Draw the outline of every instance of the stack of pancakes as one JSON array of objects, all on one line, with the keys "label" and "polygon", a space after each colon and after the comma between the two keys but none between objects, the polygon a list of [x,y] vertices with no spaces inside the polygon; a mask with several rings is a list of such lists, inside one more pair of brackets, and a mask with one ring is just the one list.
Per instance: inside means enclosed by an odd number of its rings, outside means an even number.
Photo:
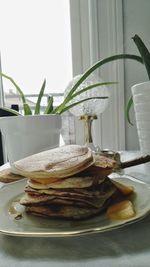
[{"label": "stack of pancakes", "polygon": [[37,215],[47,217],[74,219],[81,219],[90,217],[103,211],[115,200],[121,199],[125,195],[118,186],[107,177],[112,171],[116,162],[113,160],[102,156],[94,157],[90,149],[89,148],[76,145],[69,145],[39,153],[18,161],[14,163],[14,167],[17,173],[28,178],[25,190],[25,194],[21,200],[20,203],[26,207],[26,212]]}]

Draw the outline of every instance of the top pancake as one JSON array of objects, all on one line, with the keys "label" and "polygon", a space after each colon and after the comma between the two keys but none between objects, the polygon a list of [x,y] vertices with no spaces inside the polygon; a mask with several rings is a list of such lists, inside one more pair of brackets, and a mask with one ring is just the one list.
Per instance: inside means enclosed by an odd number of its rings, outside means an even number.
[{"label": "top pancake", "polygon": [[92,151],[87,147],[85,147],[77,145],[66,145],[68,146],[64,146],[57,148],[38,153],[20,160],[14,163],[13,166],[14,170],[19,174],[26,177],[31,178],[63,178],[71,176],[84,170],[93,164],[94,160],[92,155]]}]

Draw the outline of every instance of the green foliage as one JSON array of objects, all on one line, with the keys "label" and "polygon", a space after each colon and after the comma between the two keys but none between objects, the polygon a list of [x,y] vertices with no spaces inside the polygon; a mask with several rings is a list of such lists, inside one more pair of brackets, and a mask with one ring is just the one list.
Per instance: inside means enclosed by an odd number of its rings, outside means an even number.
[{"label": "green foliage", "polygon": [[46,84],[46,80],[45,79],[42,85],[41,89],[38,96],[37,102],[35,108],[35,115],[40,114],[40,106],[41,102],[44,92]]},{"label": "green foliage", "polygon": [[12,115],[17,116],[22,114],[20,113],[17,111],[16,111],[13,109],[8,108],[4,107],[0,107],[0,111],[5,111],[9,114],[7,115]]},{"label": "green foliage", "polygon": [[51,114],[53,111],[53,96],[49,96],[48,99],[48,104],[44,112],[44,114]]},{"label": "green foliage", "polygon": [[[142,62],[145,66],[149,79],[150,79],[150,55],[149,51],[145,45],[140,37],[137,34],[132,38],[137,47],[139,52],[141,56],[141,64]],[[128,101],[126,108],[126,117],[128,121],[131,125],[133,125],[130,119],[130,114],[129,114],[132,104],[133,106],[133,101],[132,96],[131,96]]]},{"label": "green foliage", "polygon": [[[86,101],[93,99],[100,99],[109,98],[107,97],[93,97],[82,100],[72,104],[68,105],[69,102],[78,95],[81,94],[86,91],[90,90],[95,87],[104,85],[108,85],[115,84],[115,82],[105,82],[103,83],[97,83],[89,86],[75,93],[75,92],[78,87],[77,86],[74,90],[74,86],[73,89],[59,106],[54,109],[53,104],[53,96],[49,97],[47,106],[44,112],[44,114],[61,114],[66,111],[70,109],[72,107]],[[28,104],[27,103],[25,96],[23,92],[14,80],[9,76],[3,73],[1,73],[1,76],[11,81],[12,83],[15,87],[17,91],[20,95],[23,103],[24,113],[24,115],[32,115],[32,111]],[[42,97],[43,97],[46,84],[46,80],[45,79],[40,90],[37,101],[35,106],[35,110],[34,114],[36,115],[41,113],[41,109],[40,111]],[[83,75],[80,80],[80,84],[86,79],[87,75],[86,76],[83,80]],[[20,113],[16,114],[17,115],[21,115]],[[14,114],[14,112],[12,109],[12,113]],[[3,109],[2,106],[1,109]],[[11,109],[8,110],[11,111]]]},{"label": "green foliage", "polygon": [[126,117],[128,121],[131,125],[133,125],[130,119],[129,113],[130,109],[133,104],[133,97],[131,96],[128,101],[125,112]]},{"label": "green foliage", "polygon": [[[70,101],[76,97],[76,96],[94,88],[98,86],[107,85],[112,85],[116,83],[114,82],[109,82],[99,83],[93,84],[84,88],[79,91],[77,91],[78,87],[85,81],[87,77],[97,69],[107,63],[118,60],[123,59],[127,59],[134,60],[145,65],[149,79],[150,79],[150,54],[148,50],[141,39],[138,35],[134,35],[133,39],[139,51],[141,56],[139,56],[131,54],[122,54],[111,56],[99,61],[86,71],[70,90],[70,91],[61,104],[55,108],[53,106],[53,98],[51,95],[48,99],[47,107],[46,108],[44,112],[44,114],[61,114],[68,110],[74,106],[86,101],[93,99],[99,99],[104,97],[97,97],[87,98],[83,100],[74,103],[70,103]],[[25,96],[23,92],[13,79],[9,76],[3,73],[0,73],[1,76],[11,81],[11,82],[15,87],[17,91],[20,95],[23,103],[24,113],[24,115],[31,115],[32,113],[31,109],[27,103]],[[40,114],[41,112],[41,101],[44,94],[44,92],[46,84],[46,80],[45,79],[40,90],[36,104],[35,109],[35,113],[33,114]],[[126,117],[129,123],[132,124],[129,115],[130,109],[133,103],[132,97],[130,97],[126,109]],[[16,113],[16,115],[20,115],[20,113]],[[14,112],[12,109],[12,113],[14,114]],[[11,109],[8,110],[11,111]],[[7,108],[2,108],[5,109]]]},{"label": "green foliage", "polygon": [[132,38],[136,45],[138,49],[141,56],[143,62],[146,68],[147,73],[150,80],[150,55],[149,51],[143,42],[141,38],[137,35],[136,35]]},{"label": "green foliage", "polygon": [[83,99],[79,101],[66,106],[61,110],[60,109],[59,114],[61,114],[66,111],[75,106],[86,101],[88,101],[94,99],[106,99],[109,97],[91,97],[89,98]]}]

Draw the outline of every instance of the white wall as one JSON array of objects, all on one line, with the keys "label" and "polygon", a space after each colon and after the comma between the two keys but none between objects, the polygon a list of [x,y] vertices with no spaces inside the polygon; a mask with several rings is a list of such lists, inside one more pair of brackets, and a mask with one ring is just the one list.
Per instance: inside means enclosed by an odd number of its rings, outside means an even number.
[{"label": "white wall", "polygon": [[[123,29],[124,33],[124,53],[130,53],[139,54],[139,53],[132,39],[131,39],[134,34],[138,34],[143,40],[147,47],[150,49],[150,0],[123,0],[123,15],[124,25]],[[148,80],[148,78],[145,69],[141,64],[131,61],[125,61],[125,95],[126,103],[128,98],[131,93],[130,89],[132,85]],[[135,150],[139,148],[137,133],[135,123],[134,112],[132,108],[131,117],[135,127],[130,126],[126,121],[126,149]]]}]

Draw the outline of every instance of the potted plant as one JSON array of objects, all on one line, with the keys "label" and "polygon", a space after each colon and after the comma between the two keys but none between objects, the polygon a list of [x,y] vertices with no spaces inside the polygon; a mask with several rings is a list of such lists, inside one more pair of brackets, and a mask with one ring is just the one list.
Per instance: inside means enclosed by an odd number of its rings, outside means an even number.
[{"label": "potted plant", "polygon": [[[86,80],[88,76],[94,72],[98,68],[109,62],[121,59],[130,59],[135,60],[141,63],[145,63],[142,57],[136,55],[128,54],[122,54],[118,55],[114,55],[99,61],[86,71],[80,78],[73,86],[70,91],[66,96],[62,103],[56,107],[53,106],[53,98],[49,96],[48,104],[45,110],[43,115],[40,114],[40,105],[44,92],[46,83],[45,79],[40,90],[34,112],[34,115],[31,109],[27,102],[23,92],[14,80],[9,76],[1,72],[1,76],[11,81],[20,95],[23,103],[24,112],[23,116],[18,112],[4,107],[0,107],[8,112],[16,116],[10,118],[8,117],[0,119],[0,127],[6,139],[6,143],[8,148],[9,160],[13,162],[13,161],[25,156],[32,154],[42,149],[46,149],[50,147],[58,146],[59,141],[59,137],[61,126],[61,114],[62,114],[74,106],[86,101],[93,99],[98,99],[103,97],[94,97],[90,98],[82,99],[71,104],[72,99],[75,99],[77,95],[82,95],[85,91],[90,90],[98,86],[105,85],[109,85],[115,82],[96,83],[79,90],[78,89],[82,82]],[[128,103],[126,112],[129,123],[130,122],[129,113],[130,108],[132,104],[132,96]],[[48,125],[49,130],[53,131],[53,134],[48,132],[46,125]],[[33,133],[26,132],[31,129]],[[29,121],[31,121],[32,126],[29,126]],[[44,131],[40,135],[40,130]],[[53,118],[53,123],[51,122],[51,118]],[[34,143],[34,149],[31,148]],[[41,122],[43,117],[43,124]]]},{"label": "potted plant", "polygon": [[[150,154],[150,81],[146,81],[139,84],[136,84],[131,88],[132,94],[129,101],[128,106],[127,113],[128,111],[128,118],[129,116],[129,111],[132,104],[134,104],[134,108],[137,128],[140,147],[141,152],[144,154]],[[134,35],[133,39],[139,51],[144,64],[148,75],[149,80],[150,78],[150,53],[149,51],[141,39],[138,35]],[[130,118],[129,121],[131,123]]]},{"label": "potted plant", "polygon": [[55,147],[59,145],[59,140],[61,128],[61,114],[65,112],[74,106],[88,100],[95,99],[108,98],[107,96],[101,97],[90,97],[76,102],[71,104],[71,100],[75,98],[79,95],[88,90],[90,90],[97,86],[114,84],[111,82],[106,82],[96,83],[88,86],[79,91],[77,91],[78,86],[85,80],[92,71],[89,71],[81,77],[80,81],[76,84],[75,84],[62,103],[58,106],[54,108],[53,101],[53,97],[49,97],[47,106],[46,107],[44,113],[45,114],[41,113],[41,102],[44,92],[46,84],[46,80],[45,79],[41,87],[35,107],[34,112],[28,104],[25,96],[23,92],[14,79],[7,75],[1,72],[1,77],[8,79],[15,87],[17,91],[21,97],[23,105],[23,115],[19,112],[5,107],[1,107],[0,109],[5,111],[9,114],[15,116],[0,118],[0,128],[5,139],[7,148],[8,156],[10,163],[12,163],[17,160],[24,157],[47,149]]}]

